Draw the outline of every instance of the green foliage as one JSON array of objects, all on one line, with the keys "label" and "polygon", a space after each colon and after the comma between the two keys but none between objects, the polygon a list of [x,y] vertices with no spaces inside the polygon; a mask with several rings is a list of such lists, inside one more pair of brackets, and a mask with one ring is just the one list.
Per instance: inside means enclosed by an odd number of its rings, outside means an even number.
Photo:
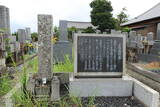
[{"label": "green foliage", "polygon": [[122,27],[122,32],[128,32],[128,33],[132,30],[128,27],[124,27],[123,29]]},{"label": "green foliage", "polygon": [[54,28],[54,31],[55,35],[53,35],[57,38],[59,38],[60,32],[59,33],[59,29],[56,25]]},{"label": "green foliage", "polygon": [[32,42],[33,41],[38,41],[38,33],[34,32],[35,33],[31,33]]},{"label": "green foliage", "polygon": [[74,61],[70,60],[69,55],[65,55],[64,58],[64,63],[59,63],[54,65],[53,68],[53,72],[73,72],[74,64],[73,66],[73,62]]},{"label": "green foliage", "polygon": [[73,32],[76,33],[77,33],[77,28],[73,27],[69,27],[71,28],[68,28],[68,38],[71,39],[72,39],[73,34],[72,36]]},{"label": "green foliage", "polygon": [[95,29],[92,28],[94,27],[89,27],[85,29],[84,29],[82,33],[96,33]]},{"label": "green foliage", "polygon": [[96,104],[94,103],[95,99],[95,97],[89,97],[88,101],[86,102],[84,103],[86,104],[83,103],[81,98],[80,97],[70,96],[72,95],[68,96],[64,96],[58,101],[53,103],[53,107],[96,107]]},{"label": "green foliage", "polygon": [[4,33],[8,30],[7,29],[3,28],[0,28],[0,33]]},{"label": "green foliage", "polygon": [[1,78],[0,76],[0,96],[2,96],[9,92],[11,89],[11,80],[7,74],[5,76],[4,74]]},{"label": "green foliage", "polygon": [[18,41],[18,34],[19,33],[16,32],[12,33],[12,36],[16,36],[16,41]]},{"label": "green foliage", "polygon": [[91,23],[95,26],[97,26],[100,31],[103,32],[108,29],[114,29],[114,21],[112,15],[112,13],[110,13],[114,10],[113,9],[111,5],[111,2],[107,0],[93,0],[90,4],[90,6],[92,9],[90,17],[91,15]]},{"label": "green foliage", "polygon": [[118,30],[122,30],[122,29],[120,25],[123,23],[127,22],[128,20],[129,15],[126,14],[127,9],[126,8],[122,8],[121,12],[117,15],[116,22],[116,29]]},{"label": "green foliage", "polygon": [[9,44],[10,39],[8,38],[6,38],[4,39],[5,43],[5,49],[8,54],[7,58],[8,57],[11,57],[12,55],[10,51],[10,47],[11,48]]}]

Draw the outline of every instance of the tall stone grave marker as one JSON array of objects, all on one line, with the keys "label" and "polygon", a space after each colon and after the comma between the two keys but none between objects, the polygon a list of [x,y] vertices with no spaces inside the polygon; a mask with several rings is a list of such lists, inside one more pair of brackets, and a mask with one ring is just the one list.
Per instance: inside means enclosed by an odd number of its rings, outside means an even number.
[{"label": "tall stone grave marker", "polygon": [[33,94],[34,92],[35,97],[38,98],[48,98],[53,101],[59,99],[59,85],[58,87],[59,82],[58,79],[53,77],[52,72],[52,48],[51,38],[53,34],[52,29],[53,31],[52,26],[53,20],[51,15],[38,15],[38,32],[39,36],[38,43],[39,44],[38,51],[39,51],[38,54],[38,74],[37,72],[36,76],[30,77],[30,84],[28,85],[28,89],[30,89]]},{"label": "tall stone grave marker", "polygon": [[10,21],[9,8],[8,8],[4,6],[0,5],[0,27],[1,29],[5,29],[5,33],[8,35],[11,35],[10,30]]},{"label": "tall stone grave marker", "polygon": [[53,33],[52,32],[52,16],[48,15],[38,15],[38,32],[39,36],[38,43],[39,44],[38,51],[38,59],[39,63],[38,68],[39,68],[38,70],[39,78],[43,78],[50,79],[51,77],[52,66],[52,62],[51,57],[52,59],[52,52],[53,54],[52,50],[51,39]]},{"label": "tall stone grave marker", "polygon": [[74,42],[75,56],[75,65],[74,75],[75,77],[88,76],[92,76],[96,77],[100,76],[113,77],[121,77],[123,72],[125,69],[125,36],[123,35],[116,35],[98,34],[76,34]]},{"label": "tall stone grave marker", "polygon": [[31,40],[31,30],[28,26],[26,29],[25,27],[26,35],[26,40],[30,42]]},{"label": "tall stone grave marker", "polygon": [[160,23],[158,23],[157,26],[157,35],[156,40],[160,40]]},{"label": "tall stone grave marker", "polygon": [[60,20],[59,23],[60,37],[59,36],[60,41],[68,41],[68,37],[67,26],[67,21],[65,20]]},{"label": "tall stone grave marker", "polygon": [[25,29],[18,29],[18,41],[21,43],[25,43],[26,38],[26,34]]},{"label": "tall stone grave marker", "polygon": [[54,52],[53,57],[54,63],[63,62],[64,62],[64,57],[67,55],[69,55],[71,60],[72,56],[72,43],[69,42],[68,39],[67,23],[67,21],[63,20],[61,20],[59,21],[59,26],[60,34],[59,41],[54,44],[53,47]]}]

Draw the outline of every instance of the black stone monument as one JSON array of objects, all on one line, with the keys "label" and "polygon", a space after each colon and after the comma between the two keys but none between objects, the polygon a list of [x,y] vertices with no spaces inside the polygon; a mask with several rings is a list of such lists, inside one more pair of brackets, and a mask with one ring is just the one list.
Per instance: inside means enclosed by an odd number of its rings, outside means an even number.
[{"label": "black stone monument", "polygon": [[[125,39],[123,35],[117,35],[113,36],[104,34],[77,34],[76,38],[76,42],[75,47],[76,45],[75,60],[76,62],[75,69],[76,74],[80,76],[88,75],[89,76],[91,74],[95,76],[99,75],[104,76],[122,76],[122,73],[124,69],[125,53],[124,48],[125,46],[124,41]],[[88,74],[83,74],[86,73]],[[84,75],[81,75],[82,74]]]}]

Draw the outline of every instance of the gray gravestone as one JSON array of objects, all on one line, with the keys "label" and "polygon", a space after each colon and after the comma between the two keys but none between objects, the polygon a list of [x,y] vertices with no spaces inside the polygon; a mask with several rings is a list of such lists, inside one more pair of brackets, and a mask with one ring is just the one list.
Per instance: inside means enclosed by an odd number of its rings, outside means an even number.
[{"label": "gray gravestone", "polygon": [[30,42],[31,40],[31,30],[28,26],[26,29],[25,27],[26,35],[26,40]]},{"label": "gray gravestone", "polygon": [[160,40],[160,23],[158,23],[157,26],[157,35],[156,40]]},{"label": "gray gravestone", "polygon": [[52,47],[51,38],[53,34],[52,31],[52,16],[48,15],[38,15],[38,35],[39,33],[38,42],[39,46],[38,49],[38,53],[39,67],[38,65],[39,69],[38,73],[40,77],[41,78],[51,78],[52,64],[52,59],[51,61],[52,55]]},{"label": "gray gravestone", "polygon": [[9,8],[8,8],[4,6],[0,5],[0,27],[1,29],[5,29],[5,33],[8,35],[11,35],[10,30],[10,21]]},{"label": "gray gravestone", "polygon": [[137,44],[136,38],[137,39],[136,31],[130,31],[129,33],[128,44],[127,42],[127,47],[132,48],[136,48]]},{"label": "gray gravestone", "polygon": [[26,33],[24,29],[18,29],[18,41],[21,43],[25,43],[26,38],[24,37],[26,37]]},{"label": "gray gravestone", "polygon": [[60,20],[59,25],[60,34],[59,41],[56,42],[53,46],[53,52],[54,50],[53,59],[54,63],[58,63],[61,62],[63,63],[65,59],[64,57],[67,55],[69,55],[69,58],[72,59],[72,43],[69,42],[68,39],[67,23],[67,21],[63,20],[62,20]]},{"label": "gray gravestone", "polygon": [[[106,35],[86,34],[77,34],[75,40],[75,62],[75,72],[80,74],[82,73],[88,73],[89,76],[91,73],[95,73],[95,76],[99,74],[97,73],[101,73],[101,75],[105,75],[105,73],[107,73],[109,74],[105,76],[110,76],[109,73],[117,74],[118,75],[123,72],[124,68],[124,64],[125,56],[124,58],[125,50],[125,36],[123,35],[110,35],[104,34]],[[82,76],[87,75],[85,74]]]},{"label": "gray gravestone", "polygon": [[143,43],[142,42],[143,38],[141,34],[138,34],[136,39],[137,43],[137,47],[140,49],[143,49],[144,47]]},{"label": "gray gravestone", "polygon": [[153,32],[149,32],[148,34],[147,32],[147,37],[148,45],[153,45],[154,43],[154,41],[153,36],[154,36]]},{"label": "gray gravestone", "polygon": [[59,40],[62,41],[68,41],[68,36],[67,25],[67,21],[65,20],[60,20],[59,23],[59,29],[60,33]]},{"label": "gray gravestone", "polygon": [[36,76],[30,76],[29,83],[28,81],[27,89],[37,98],[43,101],[47,100],[48,101],[54,101],[59,99],[59,81],[57,77],[53,77],[52,72],[52,54],[53,50],[51,40],[51,38],[53,34],[52,30],[53,30],[52,26],[53,20],[51,15],[38,15],[38,32],[39,36],[38,41],[38,63],[38,74],[37,72]]}]

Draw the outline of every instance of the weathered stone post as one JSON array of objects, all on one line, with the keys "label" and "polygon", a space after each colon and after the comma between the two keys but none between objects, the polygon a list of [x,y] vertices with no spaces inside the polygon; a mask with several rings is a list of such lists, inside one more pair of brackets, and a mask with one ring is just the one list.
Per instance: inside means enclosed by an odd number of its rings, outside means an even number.
[{"label": "weathered stone post", "polygon": [[[30,82],[28,86],[28,88],[35,96],[37,98],[44,101],[48,100],[51,101],[58,100],[59,98],[59,82],[58,78],[53,78],[52,69],[52,48],[51,38],[53,34],[52,30],[52,22],[53,24],[52,16],[50,15],[38,15],[38,32],[39,36],[38,41],[39,46],[38,47],[38,73],[35,75],[30,77]],[[56,84],[57,89],[55,89],[54,85]]]},{"label": "weathered stone post", "polygon": [[53,34],[52,29],[53,31],[52,26],[52,16],[50,15],[38,15],[38,32],[39,36],[38,41],[39,46],[38,47],[38,62],[39,60],[38,67],[38,78],[41,78],[43,80],[47,79],[51,79],[52,75],[51,76],[52,72],[51,74],[52,69],[51,64],[52,66],[52,54],[51,54],[52,52],[51,37]]}]

